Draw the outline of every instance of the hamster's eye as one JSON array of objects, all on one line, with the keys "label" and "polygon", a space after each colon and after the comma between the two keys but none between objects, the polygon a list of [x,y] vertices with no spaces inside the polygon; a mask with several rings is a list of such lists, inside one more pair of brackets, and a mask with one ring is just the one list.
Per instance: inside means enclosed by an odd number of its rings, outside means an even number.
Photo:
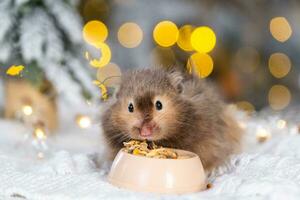
[{"label": "hamster's eye", "polygon": [[128,111],[132,113],[133,111],[134,113],[134,107],[132,103],[131,102],[128,106]]},{"label": "hamster's eye", "polygon": [[161,102],[160,101],[156,101],[155,105],[157,110],[161,110],[163,106]]}]

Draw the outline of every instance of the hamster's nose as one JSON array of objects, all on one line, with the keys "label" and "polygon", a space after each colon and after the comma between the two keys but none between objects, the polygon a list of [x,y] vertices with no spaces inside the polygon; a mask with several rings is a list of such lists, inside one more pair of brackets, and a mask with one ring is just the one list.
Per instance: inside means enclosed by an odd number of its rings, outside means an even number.
[{"label": "hamster's nose", "polygon": [[140,135],[143,137],[148,137],[153,135],[154,131],[155,127],[156,129],[156,124],[154,123],[146,123],[144,124],[143,124],[141,129],[140,131]]},{"label": "hamster's nose", "polygon": [[143,122],[147,123],[148,122],[152,120],[152,118],[150,114],[149,113],[145,113],[147,114],[144,114],[144,118]]}]

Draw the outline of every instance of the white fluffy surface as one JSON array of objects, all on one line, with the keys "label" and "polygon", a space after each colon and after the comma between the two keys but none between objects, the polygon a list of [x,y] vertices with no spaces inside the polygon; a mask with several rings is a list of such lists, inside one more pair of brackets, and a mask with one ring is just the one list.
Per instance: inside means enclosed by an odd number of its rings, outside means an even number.
[{"label": "white fluffy surface", "polygon": [[[0,121],[0,199],[54,199],[145,199],[204,199],[208,200],[213,199],[300,199],[300,137],[294,124],[290,124],[285,128],[277,128],[277,117],[269,117],[263,118],[255,117],[246,123],[245,149],[243,153],[235,156],[224,166],[215,171],[210,178],[213,187],[207,191],[179,196],[173,195],[158,195],[134,192],[114,187],[107,182],[106,177],[108,170],[107,165],[101,163],[99,167],[95,161],[97,156],[102,157],[104,148],[101,142],[100,130],[96,125],[87,131],[77,129],[69,125],[55,136],[48,139],[51,146],[51,155],[42,160],[35,160],[30,150],[30,146],[20,140],[24,131],[21,125],[8,121]],[[258,144],[255,137],[256,131],[262,128],[272,133],[272,138],[264,144]]]}]

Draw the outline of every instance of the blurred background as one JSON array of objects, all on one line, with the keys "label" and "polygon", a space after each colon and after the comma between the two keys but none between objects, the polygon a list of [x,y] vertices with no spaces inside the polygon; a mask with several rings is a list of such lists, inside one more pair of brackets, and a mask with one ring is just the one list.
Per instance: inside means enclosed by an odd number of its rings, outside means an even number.
[{"label": "blurred background", "polygon": [[31,113],[32,109],[39,110],[39,119],[48,116],[43,121],[50,127],[56,127],[57,100],[65,102],[73,108],[79,105],[99,104],[110,97],[121,76],[126,70],[135,68],[157,66],[168,68],[176,67],[183,71],[196,74],[200,78],[215,82],[227,101],[235,103],[241,108],[251,112],[266,108],[278,113],[299,102],[300,74],[300,2],[296,0],[275,1],[249,1],[237,0],[233,1],[209,0],[162,0],[158,1],[140,0],[66,0],[62,1],[40,0],[1,0],[0,5],[0,109],[3,116],[10,118],[17,117],[19,112]]},{"label": "blurred background", "polygon": [[[186,69],[188,61],[191,56],[196,68],[206,71],[204,76],[217,82],[224,94],[227,100],[237,102],[241,107],[258,110],[268,106],[275,110],[280,110],[285,108],[290,104],[296,103],[299,98],[299,68],[300,60],[296,58],[299,53],[300,43],[299,37],[300,1],[236,1],[226,2],[222,1],[180,0],[166,0],[158,1],[134,0],[112,1],[91,0],[82,2],[80,11],[85,23],[91,20],[101,20],[107,25],[109,32],[108,42],[112,50],[112,61],[123,69],[161,65],[166,67],[179,66]],[[166,30],[166,38],[164,42],[163,29],[156,39],[153,30],[166,20],[171,21],[176,25],[179,31],[179,36],[173,43],[166,41],[175,34],[172,29]],[[191,34],[196,28],[204,26],[208,27],[216,37],[216,44],[211,44],[214,37],[204,32],[197,35],[194,40],[190,41]],[[124,29],[126,23],[135,23],[136,27],[128,27],[127,33]],[[121,34],[133,34],[132,38],[127,38]],[[126,39],[131,41],[134,45],[126,44]],[[196,56],[198,51],[203,55]],[[212,47],[205,49],[207,45]]]}]

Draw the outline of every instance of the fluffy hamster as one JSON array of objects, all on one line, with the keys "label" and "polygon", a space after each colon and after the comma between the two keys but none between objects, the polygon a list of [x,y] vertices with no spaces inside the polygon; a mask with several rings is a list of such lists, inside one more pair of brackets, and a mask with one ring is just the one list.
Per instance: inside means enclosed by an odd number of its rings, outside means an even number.
[{"label": "fluffy hamster", "polygon": [[225,104],[217,94],[213,87],[209,85],[205,81],[191,75],[184,75],[176,71],[166,71],[162,69],[143,69],[129,72],[123,75],[119,90],[116,95],[116,100],[106,111],[102,117],[102,124],[105,137],[111,151],[111,157],[113,158],[119,149],[123,147],[123,142],[130,139],[151,140],[162,146],[166,147],[183,149],[197,153],[201,159],[205,170],[208,171],[221,164],[232,154],[238,150],[241,138],[241,131],[237,123],[227,110]]}]

